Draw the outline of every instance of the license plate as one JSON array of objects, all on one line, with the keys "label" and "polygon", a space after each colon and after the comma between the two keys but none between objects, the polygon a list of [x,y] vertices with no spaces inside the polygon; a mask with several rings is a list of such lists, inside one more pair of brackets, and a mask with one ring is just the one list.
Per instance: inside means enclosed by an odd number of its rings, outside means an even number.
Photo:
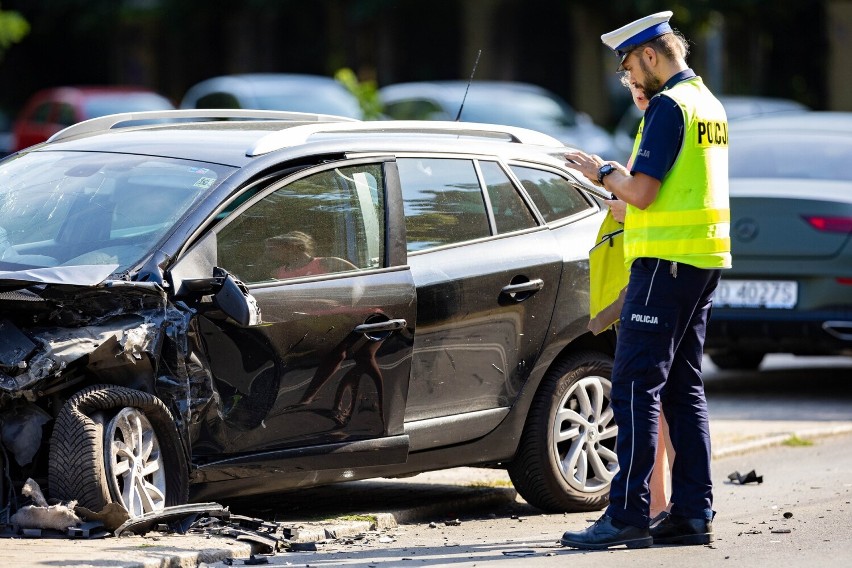
[{"label": "license plate", "polygon": [[797,281],[747,280],[731,280],[721,279],[716,291],[713,302],[714,307],[751,308],[791,309],[796,306],[798,294]]}]

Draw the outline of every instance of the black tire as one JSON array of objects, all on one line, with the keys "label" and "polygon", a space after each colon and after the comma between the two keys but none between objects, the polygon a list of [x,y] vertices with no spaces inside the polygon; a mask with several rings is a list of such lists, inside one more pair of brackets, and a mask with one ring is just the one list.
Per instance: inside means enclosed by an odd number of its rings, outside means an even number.
[{"label": "black tire", "polygon": [[165,472],[165,506],[185,504],[188,499],[188,467],[180,437],[172,415],[162,401],[154,395],[129,388],[105,385],[96,385],[77,392],[65,403],[55,421],[50,444],[48,468],[48,490],[51,497],[64,501],[77,500],[78,504],[94,511],[99,511],[112,502],[120,502],[111,493],[105,465],[104,425],[111,417],[128,408],[137,409],[146,417],[158,439]]},{"label": "black tire", "polygon": [[719,369],[726,370],[754,370],[758,368],[766,355],[761,352],[735,351],[728,351],[726,352],[710,355],[711,360]]},{"label": "black tire", "polygon": [[[610,483],[618,468],[615,453],[616,430],[610,404],[611,388],[612,358],[602,353],[587,351],[556,360],[544,377],[531,405],[517,454],[507,469],[515,488],[529,504],[548,512],[567,512],[599,510],[608,504]],[[560,432],[567,434],[563,440],[557,441],[556,430],[557,420]],[[572,463],[562,463],[570,453],[578,459]],[[592,395],[581,404],[593,408],[579,408],[583,395]],[[597,408],[599,419],[589,420],[590,415],[595,413]],[[589,467],[593,460],[598,470]],[[582,413],[572,414],[576,410],[586,410]],[[592,400],[592,404],[586,405],[586,400]]]}]

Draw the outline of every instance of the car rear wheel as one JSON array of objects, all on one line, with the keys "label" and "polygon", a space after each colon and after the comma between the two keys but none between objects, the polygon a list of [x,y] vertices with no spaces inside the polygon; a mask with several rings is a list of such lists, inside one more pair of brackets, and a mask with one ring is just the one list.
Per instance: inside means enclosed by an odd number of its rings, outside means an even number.
[{"label": "car rear wheel", "polygon": [[611,385],[612,357],[596,352],[583,352],[561,359],[554,364],[544,377],[529,412],[517,455],[508,468],[509,475],[521,496],[533,506],[549,512],[599,510],[608,503],[610,482],[618,469],[615,445],[617,431],[611,406]]},{"label": "car rear wheel", "polygon": [[173,417],[161,400],[153,395],[129,388],[101,385],[82,390],[66,402],[56,419],[51,440],[48,469],[48,485],[50,496],[64,501],[77,500],[79,505],[98,512],[111,502],[119,503],[133,517],[186,502],[188,498],[187,463]]},{"label": "car rear wheel", "polygon": [[766,354],[759,352],[735,351],[727,351],[710,355],[712,362],[719,368],[725,370],[754,370],[758,368]]}]

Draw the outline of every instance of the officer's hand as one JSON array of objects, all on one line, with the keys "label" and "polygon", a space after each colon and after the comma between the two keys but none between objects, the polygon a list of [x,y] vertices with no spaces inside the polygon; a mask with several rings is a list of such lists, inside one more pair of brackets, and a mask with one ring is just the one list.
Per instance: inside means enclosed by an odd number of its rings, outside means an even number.
[{"label": "officer's hand", "polygon": [[604,202],[611,212],[614,219],[618,222],[623,224],[625,219],[626,211],[626,202],[619,200],[604,200]]},{"label": "officer's hand", "polygon": [[597,155],[590,155],[578,150],[564,153],[564,157],[568,163],[568,167],[579,171],[595,185],[600,185],[597,180],[599,168],[606,162]]}]

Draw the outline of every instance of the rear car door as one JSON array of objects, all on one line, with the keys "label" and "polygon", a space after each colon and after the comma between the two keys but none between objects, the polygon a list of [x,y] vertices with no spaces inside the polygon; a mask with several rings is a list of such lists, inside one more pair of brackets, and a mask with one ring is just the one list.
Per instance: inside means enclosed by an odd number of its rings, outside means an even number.
[{"label": "rear car door", "polygon": [[[387,243],[402,242],[401,212],[396,210],[398,183],[393,161],[374,160],[344,161],[308,168],[254,195],[216,227],[217,264],[242,281],[260,308],[262,323],[244,327],[214,315],[197,317],[200,355],[206,359],[218,400],[195,428],[194,454],[204,456],[234,455],[278,449],[378,439],[386,442],[369,447],[368,465],[404,462],[408,447],[403,431],[403,411],[407,395],[416,301],[412,275],[405,263],[405,249]],[[346,456],[340,456],[331,467],[347,467]]]},{"label": "rear car door", "polygon": [[549,231],[541,226],[522,195],[517,191],[503,165],[491,158],[397,157],[405,212],[409,261],[419,297],[409,400],[406,412],[406,431],[412,434],[412,450],[475,438],[491,430],[505,415],[536,362],[550,322],[560,275],[562,258]]}]

